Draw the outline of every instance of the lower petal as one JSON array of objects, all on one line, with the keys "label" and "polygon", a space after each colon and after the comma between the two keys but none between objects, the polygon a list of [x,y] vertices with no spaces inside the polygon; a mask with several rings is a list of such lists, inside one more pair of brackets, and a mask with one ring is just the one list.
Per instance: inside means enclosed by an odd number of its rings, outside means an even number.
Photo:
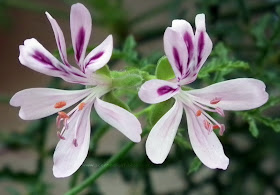
[{"label": "lower petal", "polygon": [[214,84],[207,87],[201,89],[188,91],[187,93],[191,95],[192,99],[202,104],[212,107],[217,107],[221,108],[225,110],[247,110],[256,108],[261,106],[266,103],[268,99],[268,95],[265,90],[266,86],[262,81],[256,79],[248,78],[240,78],[238,79],[234,79]]},{"label": "lower petal", "polygon": [[147,155],[152,162],[156,164],[160,164],[163,163],[167,156],[170,150],[172,145],[179,125],[181,120],[183,111],[183,107],[181,102],[176,101],[172,108],[158,121],[152,129],[147,139],[146,144],[146,151]]},{"label": "lower petal", "polygon": [[48,88],[32,88],[30,89],[26,89],[18,92],[12,97],[10,101],[10,105],[17,107],[21,107],[19,115],[23,120],[33,120],[42,118],[51,115],[67,108],[71,106],[91,93],[92,89],[88,89],[72,91],[61,90]]},{"label": "lower petal", "polygon": [[141,136],[142,130],[141,125],[137,118],[132,114],[126,110],[120,107],[110,103],[106,102],[103,101],[98,98],[97,97],[94,105],[97,113],[105,122],[106,122],[121,132],[132,141],[135,142],[140,142],[141,140]]},{"label": "lower petal", "polygon": [[[92,104],[88,104],[82,111],[76,111],[71,117],[68,127],[65,131],[63,135],[65,138],[65,140],[60,140],[56,147],[53,158],[54,163],[53,168],[53,173],[55,177],[60,178],[67,177],[73,174],[81,166],[85,159],[88,153],[89,146],[90,140],[90,113]],[[73,142],[74,139],[76,139],[75,144]]]},{"label": "lower petal", "polygon": [[223,169],[227,169],[229,163],[229,159],[228,158],[224,153],[223,147],[222,146],[219,140],[216,135],[213,131],[209,132],[204,126],[203,121],[207,119],[202,115],[198,117],[196,115],[191,109],[187,107],[185,110],[187,118],[188,126],[188,132],[191,144],[194,151],[197,156],[203,164],[212,169],[217,169],[215,168]]},{"label": "lower petal", "polygon": [[179,88],[177,84],[178,83],[174,83],[162,80],[154,79],[155,80],[151,80],[144,83],[141,87],[138,94],[140,99],[145,102],[148,103],[152,104],[161,102],[165,101],[169,99],[179,92]]}]

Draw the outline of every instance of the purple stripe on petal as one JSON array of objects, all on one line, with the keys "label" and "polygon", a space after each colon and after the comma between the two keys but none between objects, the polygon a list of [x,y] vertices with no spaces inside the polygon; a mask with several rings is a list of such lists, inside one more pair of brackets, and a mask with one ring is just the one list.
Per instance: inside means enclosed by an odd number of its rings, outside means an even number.
[{"label": "purple stripe on petal", "polygon": [[85,41],[85,31],[83,27],[81,27],[78,34],[77,33],[76,43],[75,48],[76,46],[76,57],[77,61],[79,61],[82,54],[83,49]]},{"label": "purple stripe on petal", "polygon": [[169,86],[163,86],[159,88],[158,88],[157,92],[159,95],[163,95],[167,93],[176,91],[177,89],[178,88],[175,89]]},{"label": "purple stripe on petal", "polygon": [[85,65],[85,68],[94,61],[100,58],[104,53],[102,50],[101,52],[97,53],[97,54],[90,58],[89,62]]},{"label": "purple stripe on petal", "polygon": [[176,66],[180,73],[182,74],[183,72],[183,68],[181,62],[180,64],[180,59],[178,51],[174,46],[173,49],[173,54],[175,61]]},{"label": "purple stripe on petal", "polygon": [[38,51],[35,51],[33,55],[32,56],[33,58],[42,63],[46,65],[50,65],[53,66],[53,65],[50,59],[47,57],[42,53]]},{"label": "purple stripe on petal", "polygon": [[188,49],[188,60],[187,67],[188,67],[193,56],[194,48],[193,41],[191,36],[187,31],[184,35],[184,40],[186,45]]},{"label": "purple stripe on petal", "polygon": [[204,34],[205,33],[201,32],[198,39],[198,60],[197,65],[198,67],[202,58],[202,51],[204,48],[205,43],[204,40]]}]

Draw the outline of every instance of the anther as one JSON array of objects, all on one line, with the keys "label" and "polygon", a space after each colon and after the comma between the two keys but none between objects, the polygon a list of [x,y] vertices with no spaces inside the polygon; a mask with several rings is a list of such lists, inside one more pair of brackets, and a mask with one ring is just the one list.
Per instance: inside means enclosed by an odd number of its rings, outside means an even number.
[{"label": "anther", "polygon": [[219,135],[222,136],[224,134],[225,130],[225,125],[223,124],[221,124],[220,127]]},{"label": "anther", "polygon": [[60,101],[62,102],[58,102],[54,105],[55,106],[53,107],[58,109],[63,107],[66,106],[66,102],[64,101]]},{"label": "anther", "polygon": [[220,116],[224,117],[225,116],[224,113],[223,109],[222,109],[218,107],[214,109],[216,110],[216,111]]},{"label": "anther", "polygon": [[73,145],[76,147],[78,147],[77,139],[73,139]]},{"label": "anther", "polygon": [[201,110],[197,110],[196,115],[196,116],[200,116],[202,112]]},{"label": "anther", "polygon": [[57,135],[60,139],[65,140],[65,136],[64,138],[59,131],[57,131]]},{"label": "anther", "polygon": [[216,97],[210,101],[210,104],[216,104],[220,102],[221,100],[221,98]]},{"label": "anther", "polygon": [[204,127],[207,128],[205,129],[209,131],[209,134],[213,129],[213,127],[211,123],[206,120],[204,120]]},{"label": "anther", "polygon": [[69,119],[70,117],[64,112],[58,112],[59,117],[65,119]]},{"label": "anther", "polygon": [[220,129],[220,126],[218,125],[213,125],[213,129]]},{"label": "anther", "polygon": [[78,110],[82,110],[84,108],[85,104],[84,102],[83,102],[79,104]]}]

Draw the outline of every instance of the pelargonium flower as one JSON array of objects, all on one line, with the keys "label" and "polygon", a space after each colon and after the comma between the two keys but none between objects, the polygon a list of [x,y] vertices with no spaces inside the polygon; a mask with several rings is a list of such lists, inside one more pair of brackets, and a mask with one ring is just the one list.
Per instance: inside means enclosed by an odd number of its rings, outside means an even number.
[{"label": "pelargonium flower", "polygon": [[[79,69],[70,65],[67,59],[66,45],[63,34],[55,19],[53,19],[49,13],[46,13],[53,29],[60,56],[63,63],[58,60],[49,52],[35,39],[31,39],[25,40],[24,45],[19,46],[20,52],[19,59],[22,64],[34,70],[44,74],[56,77],[60,77],[66,81],[72,83],[77,83],[88,86],[83,90],[78,90],[68,91],[56,89],[40,88],[25,89],[15,94],[10,101],[11,106],[20,106],[19,116],[25,120],[33,120],[42,118],[58,112],[57,123],[58,129],[63,122],[63,128],[58,134],[60,139],[54,153],[54,159],[53,174],[57,177],[66,177],[71,175],[81,166],[87,155],[90,141],[90,114],[93,104],[98,115],[106,122],[121,132],[132,141],[137,142],[141,141],[141,125],[135,116],[124,109],[120,107],[110,103],[102,101],[100,97],[112,90],[112,82],[110,78],[96,74],[95,71],[103,67],[109,60],[112,54],[113,44],[112,36],[110,35],[98,46],[94,49],[85,57],[86,50],[91,32],[91,16],[89,12],[83,5],[78,3],[71,6],[70,22],[72,41],[76,61],[79,67]],[[67,113],[61,111],[77,103],[76,107]]]},{"label": "pelargonium flower", "polygon": [[207,112],[212,112],[224,116],[224,110],[247,110],[259,107],[265,103],[268,99],[268,95],[265,90],[265,86],[262,81],[250,78],[239,78],[217,83],[201,89],[184,91],[181,86],[191,83],[195,80],[200,69],[209,55],[212,49],[212,43],[206,31],[204,14],[198,14],[195,19],[196,30],[195,35],[190,24],[184,20],[173,20],[172,27],[168,27],[164,34],[164,50],[175,74],[176,78],[170,81],[160,80],[156,79],[145,82],[141,87],[139,93],[140,99],[147,103],[153,104],[165,101],[173,97],[175,100],[173,107],[165,114],[159,120],[152,129],[146,141],[146,151],[147,155],[152,162],[156,164],[160,164],[164,162],[170,150],[183,114],[183,110],[185,110],[188,126],[188,133],[193,150],[202,163],[208,167],[213,169],[217,168],[224,169],[228,167],[229,161],[218,138],[213,130],[218,129],[221,136],[225,130],[225,126],[221,124],[211,117]]}]

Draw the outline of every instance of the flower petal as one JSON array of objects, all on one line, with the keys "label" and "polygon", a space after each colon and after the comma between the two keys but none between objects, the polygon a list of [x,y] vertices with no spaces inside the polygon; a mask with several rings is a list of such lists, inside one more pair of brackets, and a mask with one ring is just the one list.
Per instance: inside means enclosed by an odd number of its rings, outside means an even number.
[{"label": "flower petal", "polygon": [[[13,106],[17,107],[21,107],[19,114],[20,117],[25,120],[33,120],[42,118],[48,116],[65,109],[71,106],[91,93],[92,89],[88,89],[72,91],[44,88],[32,88],[30,89],[26,89],[18,92],[11,98],[10,103]],[[56,108],[55,104],[62,102],[64,106],[58,106]]]},{"label": "flower petal", "polygon": [[[90,113],[92,106],[92,102],[84,107],[82,111],[77,110],[71,117],[68,126],[63,135],[65,138],[65,140],[61,139],[57,145],[54,154],[53,159],[54,163],[53,168],[53,173],[55,177],[60,178],[67,177],[73,174],[81,166],[85,159],[88,153],[89,146],[90,140]],[[76,139],[76,146],[74,145],[73,140]]]},{"label": "flower petal", "polygon": [[185,42],[183,38],[179,33],[172,29],[173,28],[168,27],[165,32],[164,35],[164,47],[165,53],[169,61],[176,76],[179,80],[186,74],[187,70],[188,55],[188,51]]},{"label": "flower petal", "polygon": [[160,164],[163,163],[167,156],[170,150],[176,134],[179,125],[182,117],[183,109],[182,103],[178,101],[175,101],[175,103],[171,109],[158,121],[152,129],[148,136],[146,143],[146,153],[149,158],[152,162],[156,164]]},{"label": "flower petal", "polygon": [[176,83],[172,83],[167,81],[155,79],[146,82],[142,85],[138,93],[139,98],[143,101],[151,104],[157,103],[165,101],[169,99],[179,92],[180,89]]},{"label": "flower petal", "polygon": [[89,53],[86,58],[85,58],[83,67],[86,73],[90,73],[94,72],[102,67],[107,64],[111,57],[113,48],[113,40],[112,35],[109,35],[103,42]]},{"label": "flower petal", "polygon": [[141,140],[141,136],[142,130],[141,125],[137,118],[134,115],[122,108],[113,104],[106,102],[103,101],[98,98],[96,98],[94,106],[98,115],[106,122],[121,132],[132,141],[135,142],[140,142]]},{"label": "flower petal", "polygon": [[90,36],[92,27],[92,22],[90,13],[86,7],[82,4],[81,3],[77,3],[77,4],[72,5],[71,9],[70,18],[71,35],[72,39],[72,43],[75,55],[76,62],[81,66],[82,66]]},{"label": "flower petal", "polygon": [[187,118],[188,128],[188,132],[191,144],[194,151],[197,156],[201,161],[203,164],[212,169],[217,169],[215,168],[224,169],[224,170],[228,167],[229,161],[228,157],[224,154],[224,151],[222,146],[219,140],[216,135],[213,131],[209,132],[204,126],[204,121],[207,118],[203,115],[197,117],[193,111],[188,107],[186,107],[185,110]]},{"label": "flower petal", "polygon": [[67,54],[65,40],[63,33],[60,27],[54,18],[47,12],[45,13],[48,19],[51,24],[52,28],[54,32],[55,37],[57,45],[60,55],[61,58],[65,65],[69,65],[67,58]]},{"label": "flower petal", "polygon": [[20,53],[19,57],[19,61],[24,65],[31,69],[49,76],[59,77],[65,80],[66,81],[73,83],[77,83],[86,84],[89,82],[84,73],[77,69],[73,67],[69,67],[63,64],[59,61],[48,51],[35,39],[33,37],[32,39],[28,39],[24,41],[24,45],[20,45],[19,47]]},{"label": "flower petal", "polygon": [[[266,103],[268,99],[268,95],[265,90],[265,84],[261,81],[256,79],[248,78],[240,78],[238,79],[234,79],[214,84],[207,87],[201,89],[188,91],[187,93],[190,94],[192,99],[202,104],[212,107],[218,107],[224,110],[247,110],[256,108]],[[213,104],[213,101],[216,99],[220,100],[217,103]]]}]

